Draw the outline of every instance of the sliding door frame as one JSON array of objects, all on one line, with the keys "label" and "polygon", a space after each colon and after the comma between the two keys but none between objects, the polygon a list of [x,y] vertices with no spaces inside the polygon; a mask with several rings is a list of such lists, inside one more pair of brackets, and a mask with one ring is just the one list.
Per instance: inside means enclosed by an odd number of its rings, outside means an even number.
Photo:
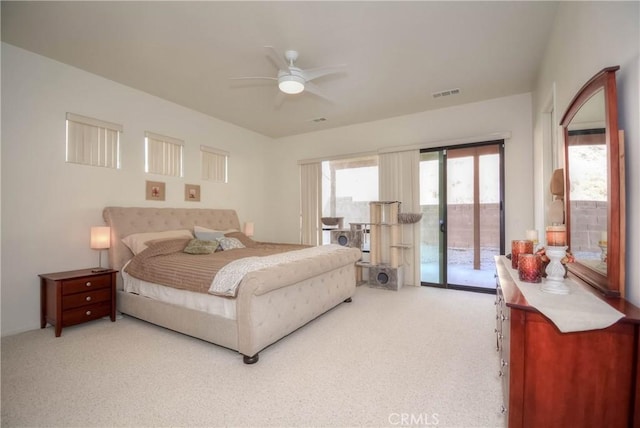
[{"label": "sliding door frame", "polygon": [[[446,183],[447,169],[448,151],[464,149],[476,149],[486,146],[497,146],[499,157],[499,246],[499,254],[505,254],[505,180],[504,139],[481,142],[430,148],[420,150],[420,153],[435,152],[440,153],[439,159],[442,163],[440,168],[439,177],[440,200],[439,213],[440,217],[442,234],[439,241],[439,251],[442,253],[440,271],[440,278],[442,282],[440,284],[421,282],[421,285],[435,287],[495,294],[495,288],[490,288],[475,286],[468,286],[452,284],[448,284],[447,265],[448,267],[447,252],[448,242],[447,235],[448,231],[447,218],[447,187]],[[474,233],[480,233],[478,228]]]}]

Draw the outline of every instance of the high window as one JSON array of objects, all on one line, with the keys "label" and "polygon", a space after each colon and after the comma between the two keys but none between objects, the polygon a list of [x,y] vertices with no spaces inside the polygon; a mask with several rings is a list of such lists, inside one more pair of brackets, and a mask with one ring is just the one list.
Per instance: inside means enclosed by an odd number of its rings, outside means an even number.
[{"label": "high window", "polygon": [[226,183],[228,182],[228,159],[229,155],[228,152],[206,146],[200,146],[201,154],[201,158],[202,162],[201,166],[202,172],[202,179],[215,182]]},{"label": "high window", "polygon": [[120,135],[123,131],[122,125],[108,122],[71,113],[67,113],[66,118],[66,161],[72,163],[94,166],[106,167],[115,169],[120,168],[120,156],[119,149]]},{"label": "high window", "polygon": [[179,177],[183,177],[183,150],[184,142],[181,140],[146,131],[145,134],[145,172],[150,173]]}]

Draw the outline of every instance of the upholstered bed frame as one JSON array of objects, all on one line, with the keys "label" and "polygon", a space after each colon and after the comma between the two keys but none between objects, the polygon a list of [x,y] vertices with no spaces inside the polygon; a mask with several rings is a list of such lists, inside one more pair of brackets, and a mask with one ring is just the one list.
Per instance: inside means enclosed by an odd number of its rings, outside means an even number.
[{"label": "upholstered bed frame", "polygon": [[[235,350],[242,354],[245,363],[250,364],[258,361],[258,352],[344,301],[350,301],[355,291],[355,263],[360,257],[360,250],[353,249],[346,258],[344,253],[324,255],[312,260],[300,260],[248,273],[240,285],[236,301],[236,319],[230,319],[162,302],[123,291],[122,278],[118,274],[117,308],[120,312],[222,346]],[[133,254],[122,242],[122,238],[135,233],[182,229],[192,229],[196,225],[218,230],[241,229],[235,210],[213,209],[106,207],[103,212],[104,221],[111,229],[110,267],[120,271]]]}]

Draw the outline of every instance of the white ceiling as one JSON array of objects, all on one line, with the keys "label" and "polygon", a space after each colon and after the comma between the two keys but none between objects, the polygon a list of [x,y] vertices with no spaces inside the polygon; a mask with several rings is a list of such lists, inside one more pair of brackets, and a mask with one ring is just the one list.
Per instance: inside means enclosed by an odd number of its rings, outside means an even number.
[{"label": "white ceiling", "polygon": [[[2,1],[2,40],[6,42],[74,66],[268,136],[279,137],[413,113],[532,91],[555,16],[556,2],[262,2],[12,2]],[[275,107],[276,85],[269,81],[250,85],[228,79],[240,76],[276,76],[276,69],[264,54],[264,45],[270,45],[282,52],[293,48],[301,53],[296,65],[304,68],[340,64],[347,64],[346,73],[323,77],[314,81],[336,101],[329,102],[308,93],[287,96],[281,107]],[[432,93],[459,87],[462,94],[434,99]],[[312,122],[319,117],[327,118],[325,122]]]}]

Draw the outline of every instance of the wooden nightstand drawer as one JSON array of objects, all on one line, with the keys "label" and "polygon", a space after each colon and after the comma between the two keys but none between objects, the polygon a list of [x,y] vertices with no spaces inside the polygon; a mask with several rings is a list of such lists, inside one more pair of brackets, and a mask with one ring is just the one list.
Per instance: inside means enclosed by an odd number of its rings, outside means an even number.
[{"label": "wooden nightstand drawer", "polygon": [[45,328],[48,322],[55,327],[55,336],[59,338],[63,327],[69,326],[101,318],[108,315],[113,323],[116,319],[116,270],[106,270],[95,272],[92,268],[72,271],[40,274],[41,304],[41,328]]},{"label": "wooden nightstand drawer", "polygon": [[107,275],[94,276],[90,277],[67,280],[63,281],[62,286],[62,294],[66,295],[103,288],[109,288],[111,285],[111,275],[107,274]]},{"label": "wooden nightstand drawer", "polygon": [[111,308],[110,301],[69,310],[65,310],[62,315],[62,326],[65,327],[104,317],[110,314]]},{"label": "wooden nightstand drawer", "polygon": [[102,302],[109,301],[111,298],[111,291],[109,287],[101,289],[84,293],[78,293],[71,295],[63,296],[63,308],[66,310],[75,308],[83,306],[91,305]]}]

